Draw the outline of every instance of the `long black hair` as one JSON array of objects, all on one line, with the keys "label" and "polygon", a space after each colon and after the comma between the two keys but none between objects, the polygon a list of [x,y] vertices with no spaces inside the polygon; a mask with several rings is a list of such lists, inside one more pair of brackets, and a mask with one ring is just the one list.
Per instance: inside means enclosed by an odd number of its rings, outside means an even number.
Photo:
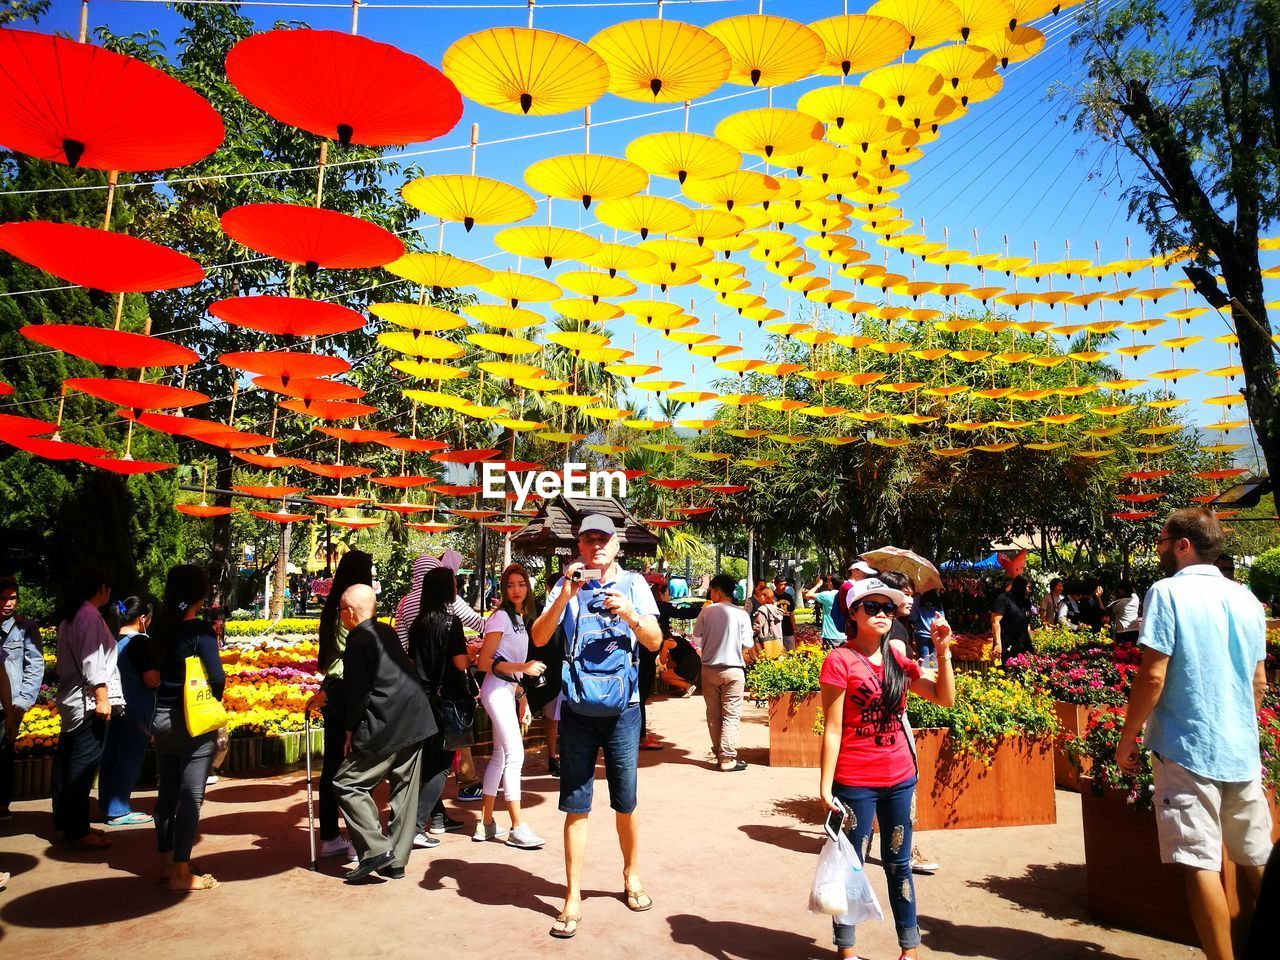
[{"label": "long black hair", "polygon": [[68,581],[59,601],[56,612],[59,622],[70,622],[76,615],[84,603],[94,597],[102,587],[111,584],[111,578],[103,568],[95,565],[80,567]]},{"label": "long black hair", "polygon": [[[895,649],[891,645],[891,629],[883,635],[880,641],[883,674],[879,716],[875,722],[878,729],[887,730],[894,726],[899,716],[908,685],[906,674],[898,660]],[[846,620],[846,633],[850,641],[857,636],[858,628],[857,620],[851,610]],[[872,593],[860,599],[866,599],[877,594]]]},{"label": "long black hair", "polygon": [[409,629],[407,641],[410,654],[417,664],[419,676],[428,686],[432,694],[436,693],[444,675],[447,659],[445,655],[450,623],[453,616],[451,609],[457,595],[456,580],[451,567],[439,566],[426,571],[422,577],[418,612]]},{"label": "long black hair", "polygon": [[130,596],[121,601],[118,606],[121,625],[126,626],[145,616],[150,617],[153,611],[153,605],[146,597]]},{"label": "long black hair", "polygon": [[340,655],[337,646],[338,622],[338,610],[342,594],[348,588],[356,584],[373,585],[373,558],[367,551],[351,550],[343,556],[335,572],[330,589],[320,616],[318,643],[319,647],[318,660],[320,671],[327,672]]},{"label": "long black hair", "polygon": [[204,568],[193,564],[183,564],[172,567],[168,573],[162,602],[149,631],[151,647],[157,663],[165,663],[173,649],[180,625],[186,617],[187,611],[207,598],[210,590],[210,580]]}]

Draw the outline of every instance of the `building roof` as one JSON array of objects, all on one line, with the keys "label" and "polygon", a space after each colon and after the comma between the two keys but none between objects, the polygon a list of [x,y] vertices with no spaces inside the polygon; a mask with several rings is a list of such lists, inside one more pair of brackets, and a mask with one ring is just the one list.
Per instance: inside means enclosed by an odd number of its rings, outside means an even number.
[{"label": "building roof", "polygon": [[652,554],[656,551],[657,537],[634,516],[621,501],[613,498],[573,498],[563,495],[543,503],[534,519],[521,531],[512,538],[512,547],[523,552],[574,555],[577,549],[576,531],[583,518],[591,513],[599,513],[612,519],[620,531],[623,554],[641,555]]}]

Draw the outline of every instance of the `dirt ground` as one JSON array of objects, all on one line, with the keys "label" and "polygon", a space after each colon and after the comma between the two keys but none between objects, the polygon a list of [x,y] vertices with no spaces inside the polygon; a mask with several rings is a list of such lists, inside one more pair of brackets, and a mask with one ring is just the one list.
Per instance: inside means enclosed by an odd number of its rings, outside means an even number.
[{"label": "dirt ground", "polygon": [[[210,957],[294,958],[299,957],[577,957],[598,960],[711,957],[720,960],[806,960],[834,957],[828,919],[805,912],[808,889],[821,840],[816,771],[767,767],[767,722],[762,709],[748,707],[740,742],[749,770],[728,776],[709,768],[701,700],[659,700],[650,709],[651,724],[667,748],[642,754],[640,785],[642,877],[655,909],[632,915],[621,897],[621,864],[602,780],[597,782],[580,934],[572,941],[556,941],[546,935],[561,902],[563,870],[557,787],[539,754],[525,761],[525,803],[531,825],[549,841],[542,851],[528,852],[469,840],[480,805],[448,803],[451,814],[467,822],[463,833],[446,836],[438,849],[414,852],[405,879],[354,887],[340,883],[342,868],[331,860],[309,872],[304,773],[250,779],[226,778],[208,790],[194,864],[223,882],[216,891],[179,896],[153,884],[157,863],[150,826],[112,829],[114,847],[103,855],[72,853],[52,844],[48,801],[16,802],[12,822],[0,825],[0,868],[15,875],[0,897],[0,955],[13,958],[76,957],[183,960]],[[1003,960],[1158,960],[1202,957],[1201,951],[1090,923],[1087,917],[1079,798],[1059,790],[1056,826],[919,833],[917,844],[943,867],[936,876],[916,878],[923,942],[921,957]],[[859,954],[868,960],[897,960],[892,921],[859,928]],[[888,915],[882,870],[868,868]],[[150,811],[154,793],[137,794],[135,808]]]}]

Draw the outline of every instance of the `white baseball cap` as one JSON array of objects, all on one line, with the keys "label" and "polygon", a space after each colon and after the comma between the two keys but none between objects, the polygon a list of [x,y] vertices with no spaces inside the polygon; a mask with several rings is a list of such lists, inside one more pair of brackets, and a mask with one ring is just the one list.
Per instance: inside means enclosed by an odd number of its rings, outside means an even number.
[{"label": "white baseball cap", "polygon": [[861,572],[870,577],[874,577],[878,575],[878,571],[865,561],[860,559],[850,564],[848,571],[851,573],[855,571]]},{"label": "white baseball cap", "polygon": [[578,531],[578,536],[594,531],[602,532],[612,537],[619,533],[612,519],[602,514],[595,513],[584,516]]},{"label": "white baseball cap", "polygon": [[846,608],[852,610],[853,606],[867,596],[874,595],[883,596],[898,605],[902,605],[906,598],[902,592],[890,587],[877,578],[869,578],[852,582],[845,596]]}]

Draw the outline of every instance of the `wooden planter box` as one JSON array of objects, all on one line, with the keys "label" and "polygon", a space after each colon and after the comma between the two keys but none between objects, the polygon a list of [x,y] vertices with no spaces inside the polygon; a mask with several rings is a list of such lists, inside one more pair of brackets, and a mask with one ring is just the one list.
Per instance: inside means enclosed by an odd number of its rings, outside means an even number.
[{"label": "wooden planter box", "polygon": [[[304,746],[306,742],[306,732],[300,731],[266,736],[263,741],[261,760],[263,766],[268,767],[292,766],[304,762],[306,757]],[[310,754],[314,757],[323,756],[323,729],[318,727],[311,730]]]},{"label": "wooden planter box", "polygon": [[916,830],[971,828],[1049,824],[1057,822],[1051,741],[1047,738],[1008,737],[1002,740],[996,748],[990,766],[977,759],[956,756],[951,746],[949,730],[932,728],[915,730],[919,777],[916,793]]},{"label": "wooden planter box", "polygon": [[54,756],[15,759],[13,777],[13,800],[46,798],[51,797]]},{"label": "wooden planter box", "polygon": [[815,733],[815,725],[820,708],[820,698],[818,694],[799,695],[787,693],[769,702],[768,712],[769,722],[769,766],[790,767],[819,767],[822,735]]},{"label": "wooden planter box", "polygon": [[259,769],[263,764],[262,760],[264,749],[265,737],[248,737],[236,738],[232,737],[229,742],[228,752],[221,768],[222,772],[229,773],[244,773]]},{"label": "wooden planter box", "polygon": [[1055,782],[1058,786],[1075,791],[1080,790],[1079,779],[1089,774],[1092,762],[1086,758],[1081,759],[1081,768],[1079,772],[1069,759],[1064,746],[1065,741],[1081,736],[1087,731],[1088,723],[1104,708],[1056,701],[1054,705],[1060,727],[1059,737],[1055,743],[1053,753]]},{"label": "wooden planter box", "polygon": [[[1188,910],[1183,874],[1177,866],[1161,863],[1154,811],[1134,809],[1120,795],[1109,792],[1100,797],[1094,795],[1087,778],[1082,778],[1081,789],[1088,911],[1093,920],[1167,940],[1196,946],[1200,943]],[[1252,903],[1242,906],[1238,894],[1238,870],[1224,857],[1224,878],[1233,925],[1238,934],[1245,929],[1252,915]],[[1280,835],[1276,798],[1272,793],[1273,841]]]}]

